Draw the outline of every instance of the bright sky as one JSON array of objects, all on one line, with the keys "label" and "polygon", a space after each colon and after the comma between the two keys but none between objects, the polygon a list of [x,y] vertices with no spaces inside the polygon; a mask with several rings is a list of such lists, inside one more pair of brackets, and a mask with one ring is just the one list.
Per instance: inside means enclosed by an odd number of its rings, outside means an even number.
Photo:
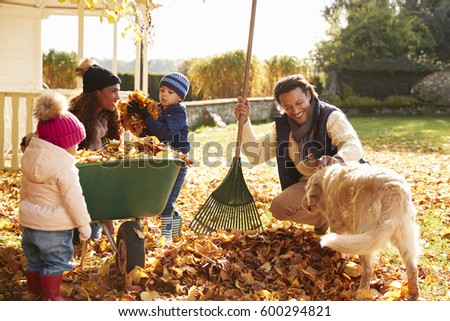
[{"label": "bright sky", "polygon": [[[149,59],[187,59],[195,57],[204,57],[239,49],[247,50],[247,46],[252,0],[153,0],[164,6],[152,11],[154,30],[153,44],[149,51]],[[305,58],[316,42],[323,38],[325,31],[328,27],[323,18],[321,12],[328,0],[259,0],[257,4],[254,37],[252,51],[258,58],[263,59],[278,55],[290,55]],[[51,16],[42,22],[42,48],[45,53],[50,49],[61,51],[77,51],[77,17]],[[106,22],[100,23],[99,18],[90,17],[85,19],[85,33],[84,56],[91,56],[99,59],[112,58],[113,27]],[[119,24],[118,60],[130,61],[135,58],[136,52],[133,41],[120,37],[120,32],[123,25]],[[61,38],[62,29],[66,34]]]}]

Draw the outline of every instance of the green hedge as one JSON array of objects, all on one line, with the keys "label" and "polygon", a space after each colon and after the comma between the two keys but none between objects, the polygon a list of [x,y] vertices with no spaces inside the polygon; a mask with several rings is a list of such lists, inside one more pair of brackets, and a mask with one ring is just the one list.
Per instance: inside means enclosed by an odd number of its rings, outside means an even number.
[{"label": "green hedge", "polygon": [[371,97],[358,95],[352,88],[348,86],[344,86],[340,94],[333,94],[328,97],[328,102],[341,108],[376,108],[380,107],[389,108],[415,107],[416,106],[426,105],[425,102],[410,95],[395,95],[389,96],[384,99],[379,99]]},{"label": "green hedge", "polygon": [[[164,75],[162,74],[149,74],[148,77],[148,90],[149,96],[153,99],[158,100],[159,90],[159,83],[161,79]],[[120,73],[118,74],[122,81],[121,86],[121,90],[126,91],[130,91],[134,90],[134,73]]]},{"label": "green hedge", "polygon": [[403,58],[397,59],[382,59],[370,61],[354,62],[350,64],[340,65],[333,68],[338,80],[337,83],[338,92],[341,92],[345,86],[351,87],[358,96],[364,96],[371,97],[383,100],[390,96],[405,96],[410,95],[413,87],[422,79],[427,75],[433,72],[434,67],[429,65],[420,63]]}]

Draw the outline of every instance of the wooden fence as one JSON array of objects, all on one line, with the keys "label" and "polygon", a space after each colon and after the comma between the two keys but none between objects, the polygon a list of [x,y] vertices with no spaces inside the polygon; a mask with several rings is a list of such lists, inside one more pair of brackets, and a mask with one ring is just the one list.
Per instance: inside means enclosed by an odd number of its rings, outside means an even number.
[{"label": "wooden fence", "polygon": [[[19,155],[20,151],[19,132],[20,123],[19,118],[19,111],[24,108],[25,114],[25,131],[28,133],[33,131],[33,120],[32,111],[33,101],[38,95],[38,93],[12,92],[0,92],[0,170],[8,168],[15,170],[19,168]],[[6,143],[10,143],[10,148],[6,149]],[[6,133],[10,138],[8,142]],[[11,113],[7,113],[7,109]]]}]

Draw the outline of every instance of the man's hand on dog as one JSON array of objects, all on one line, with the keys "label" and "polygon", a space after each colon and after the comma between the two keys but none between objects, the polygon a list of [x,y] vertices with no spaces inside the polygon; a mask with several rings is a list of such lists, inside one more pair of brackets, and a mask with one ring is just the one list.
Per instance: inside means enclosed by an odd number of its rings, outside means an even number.
[{"label": "man's hand on dog", "polygon": [[334,157],[326,155],[325,155],[319,158],[319,167],[320,169],[325,167],[326,166],[330,166],[334,164],[341,163],[339,164],[344,163],[342,158],[338,157]]}]

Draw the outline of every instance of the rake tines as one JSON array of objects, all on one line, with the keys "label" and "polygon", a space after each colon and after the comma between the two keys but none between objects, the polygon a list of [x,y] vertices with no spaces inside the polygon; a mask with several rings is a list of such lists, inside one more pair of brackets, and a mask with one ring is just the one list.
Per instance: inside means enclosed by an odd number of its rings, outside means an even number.
[{"label": "rake tines", "polygon": [[254,230],[263,231],[263,226],[252,196],[247,187],[242,172],[241,162],[239,157],[235,157],[228,173],[224,180],[215,191],[213,191],[191,223],[189,227],[196,232],[206,234],[218,230],[232,229],[245,230]]},{"label": "rake tines", "polygon": [[[246,185],[242,172],[240,157],[240,147],[242,135],[242,129],[244,121],[243,115],[240,115],[238,126],[238,131],[235,156],[230,169],[224,180],[219,186],[209,197],[189,226],[198,233],[209,233],[220,229],[224,230],[229,228],[233,228],[241,230],[257,230],[262,231],[263,227],[252,196]],[[245,98],[248,90],[253,34],[257,0],[253,0],[250,24],[245,71],[244,77],[243,96]]]}]

